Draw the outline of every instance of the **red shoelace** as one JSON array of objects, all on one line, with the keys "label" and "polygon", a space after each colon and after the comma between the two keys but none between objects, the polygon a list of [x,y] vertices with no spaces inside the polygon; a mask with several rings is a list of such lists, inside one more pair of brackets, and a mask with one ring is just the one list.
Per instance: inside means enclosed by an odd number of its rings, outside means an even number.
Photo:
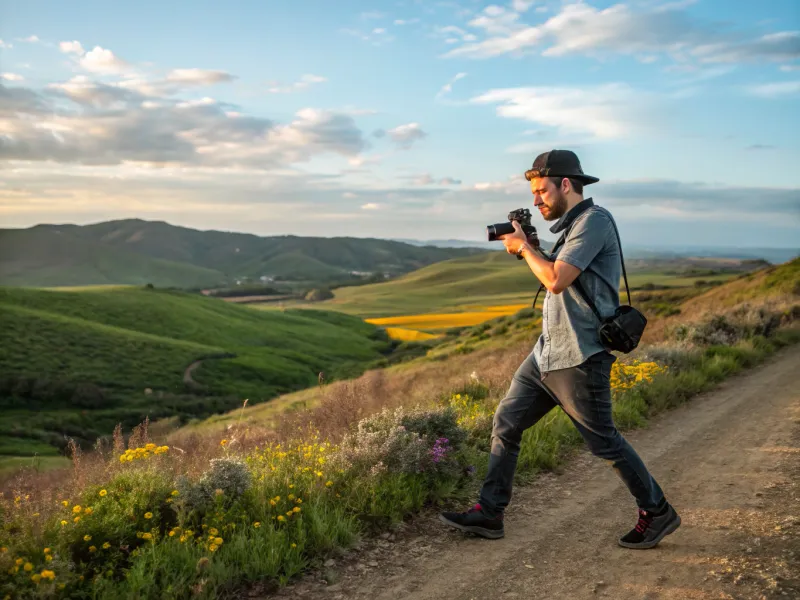
[{"label": "red shoelace", "polygon": [[639,508],[639,518],[635,530],[640,533],[644,533],[647,528],[649,527],[653,519],[653,515]]}]

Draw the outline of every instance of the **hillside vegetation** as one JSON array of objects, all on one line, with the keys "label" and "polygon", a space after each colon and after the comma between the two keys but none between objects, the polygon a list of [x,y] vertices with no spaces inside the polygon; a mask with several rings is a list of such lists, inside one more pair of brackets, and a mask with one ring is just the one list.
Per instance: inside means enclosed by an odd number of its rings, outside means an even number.
[{"label": "hillside vegetation", "polygon": [[189,288],[212,286],[225,281],[225,276],[221,272],[191,264],[175,262],[138,254],[122,249],[109,246],[91,239],[84,239],[44,228],[34,228],[26,230],[0,230],[0,285],[48,287],[86,285],[120,284],[170,286]]},{"label": "hillside vegetation", "polygon": [[262,276],[288,282],[329,282],[357,281],[368,274],[396,276],[442,260],[486,252],[481,249],[424,247],[386,240],[338,237],[334,238],[287,236],[260,237],[256,235],[216,231],[201,231],[160,222],[133,219],[86,225],[43,225],[21,230],[0,230],[0,284],[41,287],[104,284],[146,284],[191,288],[221,286],[247,280],[257,282]]},{"label": "hillside vegetation", "polygon": [[[71,292],[0,287],[0,310],[4,316],[0,333],[0,454],[24,454],[64,447],[66,434],[86,443],[111,432],[118,422],[131,426],[149,415],[150,419],[176,416],[184,420],[232,408],[247,398],[253,404],[316,383],[320,372],[329,380],[358,374],[391,349],[382,331],[354,317],[320,311],[255,311],[198,295],[142,288],[127,288],[86,292]],[[192,373],[192,381],[184,382],[184,373],[191,363],[207,358]]]},{"label": "hillside vegetation", "polygon": [[[391,281],[335,290],[335,298],[318,305],[364,317],[381,317],[422,313],[434,313],[452,309],[469,310],[474,306],[507,305],[531,302],[538,287],[538,281],[530,273],[527,265],[503,252],[492,252],[479,255],[440,262],[418,270]],[[748,272],[764,266],[762,261],[751,261],[699,259],[695,261],[673,260],[635,260],[627,264],[631,288],[683,287],[696,284],[721,283],[743,272]]]},{"label": "hillside vegetation", "polygon": [[[0,497],[0,593],[30,598],[206,598],[264,596],[308,569],[331,585],[342,576],[341,551],[366,536],[392,537],[389,529],[425,509],[466,504],[486,474],[493,414],[517,365],[529,352],[535,330],[511,334],[498,330],[483,341],[496,343],[466,355],[454,353],[439,360],[424,359],[386,371],[368,373],[357,380],[321,386],[319,403],[282,415],[267,427],[259,426],[247,411],[227,428],[198,435],[196,428],[163,438],[144,424],[126,438],[121,431],[91,454],[76,456],[73,469],[60,475],[29,473],[5,487],[10,493]],[[755,290],[753,300],[721,311],[653,344],[646,344],[614,363],[610,377],[615,423],[623,431],[644,425],[651,416],[681,404],[742,369],[751,368],[782,347],[800,341],[800,332],[789,327],[800,314],[796,292],[779,312],[766,308],[780,285],[768,286],[768,279],[748,282]],[[569,418],[557,409],[523,434],[515,479],[519,485],[539,471],[556,468],[582,440]],[[520,314],[519,323],[536,317]],[[330,321],[348,318],[331,314]]]},{"label": "hillside vegetation", "polygon": [[[388,403],[421,399],[442,393],[469,380],[471,372],[489,374],[502,371],[501,367],[511,354],[516,361],[520,346],[529,352],[541,331],[541,311],[527,306],[514,314],[491,318],[480,324],[433,331],[440,335],[433,339],[402,344],[394,353],[407,355],[407,360],[390,366],[387,360],[380,363],[387,367],[378,372],[369,372],[353,382],[339,382],[325,388],[315,387],[281,396],[266,404],[213,416],[189,428],[193,431],[218,431],[242,417],[250,424],[269,428],[277,424],[285,411],[315,405],[326,397],[349,394],[355,388],[380,397]],[[683,287],[633,291],[633,305],[643,312],[648,319],[645,337],[646,343],[662,343],[681,324],[711,317],[717,306],[728,310],[745,302],[756,315],[764,305],[783,312],[800,303],[800,257],[788,263],[739,275],[727,275],[729,282],[714,286],[694,285],[690,278]],[[418,273],[375,287],[382,289],[396,289],[403,281],[412,280]],[[459,260],[428,267],[425,271],[444,268],[457,263],[459,268],[470,261]],[[377,381],[380,389],[373,389]]]}]

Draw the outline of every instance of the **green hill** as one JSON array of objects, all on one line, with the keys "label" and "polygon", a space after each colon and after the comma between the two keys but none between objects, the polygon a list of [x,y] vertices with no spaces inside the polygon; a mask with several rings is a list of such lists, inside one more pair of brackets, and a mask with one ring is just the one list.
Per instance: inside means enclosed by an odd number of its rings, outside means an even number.
[{"label": "green hill", "polygon": [[[0,331],[0,454],[54,451],[65,444],[65,434],[85,444],[111,432],[118,421],[129,428],[144,419],[176,416],[183,421],[236,407],[246,398],[253,404],[315,384],[321,370],[328,380],[357,375],[391,348],[380,330],[352,316],[320,311],[256,311],[214,299],[173,291],[133,288],[86,292],[0,288],[0,312],[4,324]],[[185,370],[195,361],[210,357],[191,373],[194,382],[184,383]]]},{"label": "green hill", "polygon": [[286,236],[262,237],[250,234],[197,230],[165,223],[133,219],[107,222],[84,226],[70,225],[43,225],[21,230],[0,230],[0,284],[28,286],[73,286],[97,284],[145,284],[191,288],[220,285],[246,279],[257,281],[262,277],[295,282],[341,282],[354,278],[353,272],[395,276],[444,260],[487,252],[476,248],[441,248],[430,246],[419,246],[386,240],[338,237],[333,238]]},{"label": "green hill", "polygon": [[117,284],[172,286],[190,288],[216,285],[226,280],[221,272],[212,269],[145,256],[52,229],[36,227],[25,230],[0,230],[0,284],[12,286],[23,285],[41,287],[84,285]]},{"label": "green hill", "polygon": [[[530,272],[526,264],[503,252],[491,252],[484,254],[440,262],[418,270],[391,281],[355,287],[334,289],[335,298],[315,305],[365,317],[375,317],[457,310],[471,305],[482,306],[524,303],[532,301],[539,284]],[[660,286],[677,287],[692,285],[696,282],[721,282],[764,265],[761,261],[668,259],[626,261],[631,288]]]}]

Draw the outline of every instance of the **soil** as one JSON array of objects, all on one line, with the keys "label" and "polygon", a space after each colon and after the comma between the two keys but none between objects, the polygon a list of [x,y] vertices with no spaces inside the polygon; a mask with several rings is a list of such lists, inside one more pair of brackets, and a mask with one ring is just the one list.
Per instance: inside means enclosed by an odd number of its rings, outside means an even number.
[{"label": "soil", "polygon": [[251,598],[313,598],[323,600],[523,599],[572,600],[589,598],[671,600],[800,598],[800,346],[781,351],[766,365],[728,380],[712,392],[651,420],[649,427],[624,434],[644,460],[683,519],[681,527],[652,550],[632,550],[619,547],[616,540],[636,523],[636,508],[633,499],[608,465],[581,449],[559,473],[543,473],[529,485],[518,487],[506,515],[504,539],[486,540],[449,529],[431,511],[326,562],[291,585],[269,594],[252,589]]}]

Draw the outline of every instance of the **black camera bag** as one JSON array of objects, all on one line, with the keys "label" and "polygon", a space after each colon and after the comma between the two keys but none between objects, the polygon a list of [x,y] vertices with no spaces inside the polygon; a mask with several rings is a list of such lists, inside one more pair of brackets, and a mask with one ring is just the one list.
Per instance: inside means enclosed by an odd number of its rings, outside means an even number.
[{"label": "black camera bag", "polygon": [[[574,280],[573,284],[583,299],[592,310],[600,323],[598,331],[601,342],[607,349],[625,353],[629,353],[637,347],[640,341],[647,323],[646,317],[638,310],[631,305],[631,300],[619,233],[613,218],[609,215],[618,241],[623,274],[628,301],[627,305],[621,305],[617,307],[613,316],[602,318],[595,304],[586,292],[578,278]],[[551,253],[564,244],[571,229],[572,224],[554,246]],[[534,299],[534,307],[537,300]]]}]

